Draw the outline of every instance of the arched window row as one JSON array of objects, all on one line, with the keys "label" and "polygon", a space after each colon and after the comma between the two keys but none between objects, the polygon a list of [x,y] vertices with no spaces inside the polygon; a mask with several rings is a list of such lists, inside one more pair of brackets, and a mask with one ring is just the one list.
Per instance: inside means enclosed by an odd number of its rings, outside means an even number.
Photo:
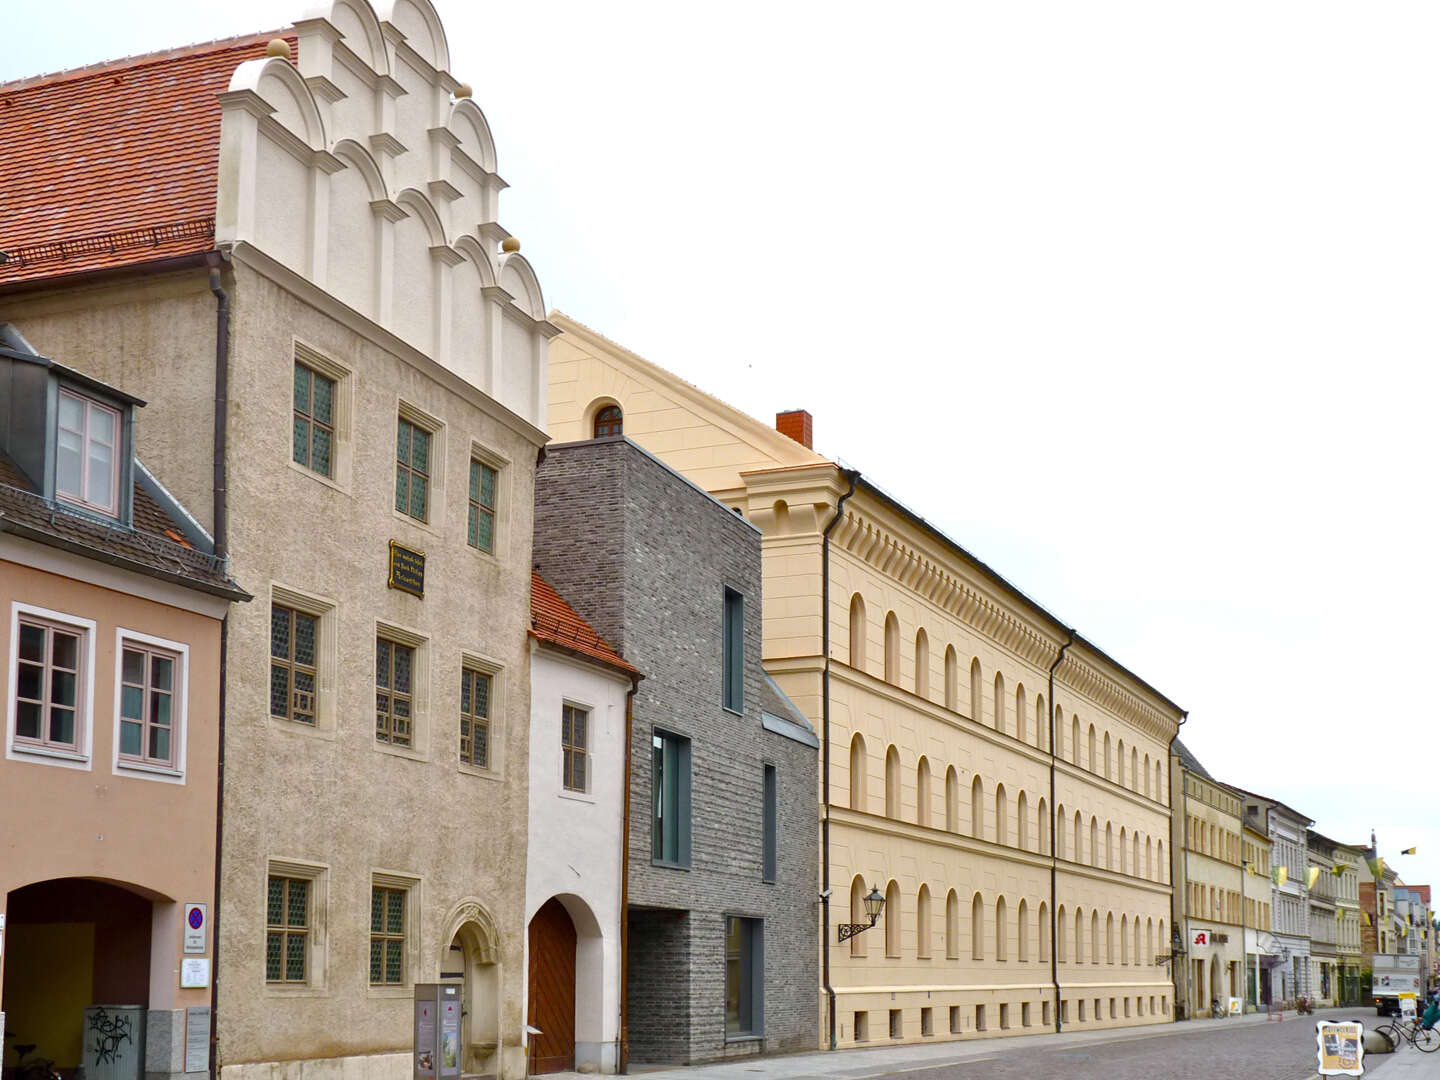
[{"label": "arched window row", "polygon": [[1056,706],[1057,756],[1076,766],[1162,804],[1169,804],[1160,757],[1152,758],[1133,744],[1128,747],[1122,737],[1112,742],[1111,733],[1083,721],[1079,714],[1071,714],[1067,720],[1062,706]]},{"label": "arched window row", "polygon": [[[970,896],[968,924],[964,919],[964,899],[955,888],[945,890],[943,921],[938,926],[934,898],[936,894],[927,883],[922,883],[914,895],[914,907],[908,906],[897,881],[890,879],[885,886],[886,903],[881,917],[885,957],[901,958],[912,928],[915,958],[935,959],[942,943],[944,959],[958,960],[968,939],[971,960],[1048,964],[1051,959],[1051,932],[1048,902],[1021,897],[1015,905],[1003,894],[989,900],[978,890]],[[870,887],[862,875],[856,875],[851,884],[851,922],[866,921],[864,899]],[[850,938],[851,956],[864,957],[868,953],[863,934]],[[1063,931],[1059,939],[1063,944],[1067,939]]]},{"label": "arched window row", "polygon": [[1057,907],[1057,960],[1061,963],[1102,963],[1124,966],[1156,967],[1155,958],[1168,949],[1163,918],[1157,923],[1153,916],[1121,913],[1117,920],[1115,912],[1107,910],[1102,921],[1099,909],[1092,909],[1087,916],[1085,908],[1078,906],[1068,913],[1066,905],[1062,904]]},{"label": "arched window row", "polygon": [[[1117,845],[1112,821],[1104,822],[1102,834],[1099,818],[1092,815],[1087,821],[1078,809],[1070,819],[1063,804],[1058,804],[1055,816],[1056,857],[1077,864],[1118,871],[1123,874],[1164,884],[1167,878],[1163,841],[1144,836],[1137,830],[1132,833],[1123,825],[1119,832]],[[1045,820],[1042,799],[1041,820]]]}]

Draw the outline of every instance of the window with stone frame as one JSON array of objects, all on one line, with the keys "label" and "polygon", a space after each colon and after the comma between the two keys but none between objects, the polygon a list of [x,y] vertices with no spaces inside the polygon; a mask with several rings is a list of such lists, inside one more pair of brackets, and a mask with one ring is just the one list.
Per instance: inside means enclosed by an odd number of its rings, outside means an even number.
[{"label": "window with stone frame", "polygon": [[177,697],[182,659],[175,652],[127,639],[122,642],[120,682],[120,736],[118,754],[120,760],[172,768],[176,765],[177,724],[179,713]]},{"label": "window with stone frame", "polygon": [[312,725],[316,722],[316,691],[319,618],[307,612],[272,602],[271,623],[270,712],[272,716]]},{"label": "window with stone frame", "polygon": [[298,464],[327,477],[333,477],[333,457],[335,437],[335,416],[336,382],[297,360],[294,364],[292,458]]},{"label": "window with stone frame", "polygon": [[490,768],[490,744],[491,675],[467,667],[462,669],[460,712],[460,758],[462,763],[481,768]]},{"label": "window with stone frame", "polygon": [[402,416],[397,421],[395,509],[421,522],[428,522],[432,479],[431,442],[433,433]]},{"label": "window with stone frame", "polygon": [[562,780],[564,789],[582,793],[588,791],[589,758],[588,745],[588,726],[589,714],[587,710],[566,704],[562,710]]},{"label": "window with stone frame", "polygon": [[370,983],[374,986],[402,985],[405,981],[406,917],[406,890],[387,886],[372,885],[370,941]]},{"label": "window with stone frame", "polygon": [[85,629],[27,615],[18,617],[18,642],[16,646],[16,675],[13,689],[15,716],[13,741],[15,746],[76,752],[83,751],[81,710],[86,642]]},{"label": "window with stone frame", "polygon": [[394,746],[411,747],[413,738],[416,649],[377,635],[376,644],[376,741]]},{"label": "window with stone frame", "polygon": [[498,470],[483,462],[472,458],[470,465],[467,532],[467,543],[479,550],[493,554],[494,550],[497,502]]},{"label": "window with stone frame", "polygon": [[272,875],[267,878],[267,928],[265,970],[267,983],[305,983],[309,981],[308,957],[312,922],[310,902],[312,881],[306,879]]}]

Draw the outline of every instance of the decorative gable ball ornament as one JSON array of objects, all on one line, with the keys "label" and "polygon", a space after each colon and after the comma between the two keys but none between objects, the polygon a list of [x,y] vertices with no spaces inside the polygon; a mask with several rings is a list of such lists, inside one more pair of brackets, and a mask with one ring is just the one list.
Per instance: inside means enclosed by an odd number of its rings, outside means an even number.
[{"label": "decorative gable ball ornament", "polygon": [[473,95],[473,89],[469,84],[461,83],[455,89],[452,96],[456,100],[470,99]]},{"label": "decorative gable ball ornament", "polygon": [[511,254],[519,252],[521,247],[520,241],[515,236],[508,236],[502,241],[501,248],[504,253]]},{"label": "decorative gable ball ornament", "polygon": [[269,41],[266,46],[266,56],[272,58],[278,58],[289,60],[291,56],[291,50],[288,42],[281,38],[277,38]]}]

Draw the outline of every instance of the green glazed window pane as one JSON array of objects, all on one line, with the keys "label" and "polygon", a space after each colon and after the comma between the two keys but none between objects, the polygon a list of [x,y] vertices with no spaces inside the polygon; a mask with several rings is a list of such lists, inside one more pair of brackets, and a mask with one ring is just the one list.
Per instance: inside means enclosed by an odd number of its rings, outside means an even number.
[{"label": "green glazed window pane", "polygon": [[143,690],[138,686],[122,686],[121,699],[121,717],[136,722],[143,720]]},{"label": "green glazed window pane", "polygon": [[384,941],[380,939],[372,939],[370,955],[370,980],[372,984],[379,984],[383,982],[384,972],[383,958],[384,950]]},{"label": "green glazed window pane", "polygon": [[289,693],[289,673],[287,668],[277,665],[272,665],[270,684],[270,713],[274,716],[284,716],[288,715]]},{"label": "green glazed window pane", "polygon": [[468,507],[467,530],[467,543],[472,546],[479,547],[478,527],[477,522],[479,511],[476,505],[472,502]]},{"label": "green glazed window pane", "polygon": [[475,674],[475,707],[472,714],[478,717],[488,717],[489,711],[488,707],[489,703],[490,681],[489,676],[478,674]]},{"label": "green glazed window pane", "polygon": [[310,394],[312,374],[309,369],[300,364],[296,364],[294,368],[294,410],[310,414]]},{"label": "green glazed window pane", "polygon": [[294,658],[297,662],[313,666],[315,662],[315,647],[316,619],[311,616],[297,612],[295,616],[295,654]]},{"label": "green glazed window pane", "polygon": [[287,981],[301,982],[305,980],[305,951],[306,939],[304,935],[288,935],[286,943],[286,966],[285,977]]},{"label": "green glazed window pane", "polygon": [[412,441],[411,462],[412,466],[416,471],[427,474],[430,448],[430,434],[419,428],[412,428]]},{"label": "green glazed window pane", "polygon": [[279,606],[273,606],[272,610],[271,625],[271,654],[273,658],[288,659],[290,655],[290,610]]},{"label": "green glazed window pane", "polygon": [[[479,510],[475,526],[476,538],[473,542],[475,546],[487,552],[491,552],[493,548],[494,519],[492,513],[486,510]],[[472,512],[476,509],[472,506]]]},{"label": "green glazed window pane", "polygon": [[471,692],[474,680],[474,676],[469,672],[462,672],[461,695],[461,710],[462,714],[470,714]]},{"label": "green glazed window pane", "polygon": [[283,940],[285,935],[277,933],[271,933],[267,935],[266,956],[266,981],[282,981],[282,958]]},{"label": "green glazed window pane", "polygon": [[397,693],[408,694],[412,692],[411,678],[414,652],[409,647],[398,646],[394,648],[394,688]]},{"label": "green glazed window pane", "polygon": [[169,693],[152,692],[151,699],[151,714],[150,719],[152,724],[168,728],[171,723],[171,715],[172,697]]},{"label": "green glazed window pane", "polygon": [[285,879],[270,876],[268,880],[267,903],[267,924],[273,926],[283,925]]},{"label": "green glazed window pane", "polygon": [[122,652],[122,682],[138,685],[144,685],[144,654],[135,650],[127,649]]},{"label": "green glazed window pane", "polygon": [[396,472],[396,483],[395,508],[402,512],[408,512],[408,482],[409,472],[401,465],[397,465]]},{"label": "green glazed window pane", "polygon": [[43,662],[45,645],[45,630],[40,627],[29,625],[21,625],[19,655],[20,659],[38,662]]},{"label": "green glazed window pane", "polygon": [[153,688],[167,691],[173,689],[172,684],[174,661],[169,658],[156,656],[151,659],[151,684]]},{"label": "green glazed window pane", "polygon": [[420,520],[425,520],[427,515],[428,480],[419,474],[412,474],[410,496],[410,515]]},{"label": "green glazed window pane", "polygon": [[403,960],[403,942],[391,940],[386,942],[386,959],[385,982],[389,984],[398,984],[402,982]]},{"label": "green glazed window pane", "polygon": [[481,767],[488,767],[488,724],[475,723],[473,727],[473,763]]},{"label": "green glazed window pane", "polygon": [[383,890],[376,888],[372,888],[371,929],[372,933],[379,933],[383,931],[384,919],[384,904],[385,900]]},{"label": "green glazed window pane", "polygon": [[50,740],[57,743],[73,745],[74,741],[74,711],[70,709],[52,708],[51,713],[51,723]]},{"label": "green glazed window pane", "polygon": [[17,702],[16,715],[16,732],[19,737],[33,739],[39,738],[41,723],[41,711],[42,707],[38,702]]},{"label": "green glazed window pane", "polygon": [[295,462],[302,465],[308,465],[310,425],[309,421],[297,415],[293,420],[292,457]]},{"label": "green glazed window pane", "polygon": [[288,925],[294,927],[303,927],[307,925],[309,881],[301,879],[290,879],[289,887]]},{"label": "green glazed window pane", "polygon": [[401,418],[398,422],[397,437],[397,460],[401,463],[408,465],[411,463],[411,442],[412,426]]},{"label": "green glazed window pane", "polygon": [[497,475],[496,470],[484,465],[480,465],[481,481],[479,501],[483,506],[494,509],[495,504],[495,490]]},{"label": "green glazed window pane", "polygon": [[331,456],[332,436],[330,432],[317,426],[312,432],[313,444],[312,459],[310,465],[313,470],[326,476],[331,476]]},{"label": "green glazed window pane", "polygon": [[469,490],[469,499],[478,501],[480,490],[480,471],[482,467],[479,462],[472,461],[470,465]]},{"label": "green glazed window pane", "polygon": [[316,420],[327,425],[332,425],[333,396],[335,384],[332,380],[316,374],[313,378],[313,396],[310,414]]},{"label": "green glazed window pane", "polygon": [[376,659],[377,687],[388,688],[390,684],[390,663],[391,647],[390,643],[382,639],[377,639],[376,648]]},{"label": "green glazed window pane", "polygon": [[170,731],[165,728],[151,728],[151,747],[150,758],[156,761],[169,763],[171,759],[170,748]]},{"label": "green glazed window pane", "polygon": [[71,706],[75,705],[76,677],[73,672],[56,670],[52,671],[51,692],[50,698],[52,703],[60,705]]},{"label": "green glazed window pane", "polygon": [[388,933],[395,934],[403,933],[404,917],[404,902],[405,896],[402,891],[395,890],[387,892],[387,921],[386,928]]},{"label": "green glazed window pane", "polygon": [[141,737],[142,728],[139,723],[122,721],[121,730],[120,752],[125,755],[134,756],[139,756],[141,752],[142,736]]}]

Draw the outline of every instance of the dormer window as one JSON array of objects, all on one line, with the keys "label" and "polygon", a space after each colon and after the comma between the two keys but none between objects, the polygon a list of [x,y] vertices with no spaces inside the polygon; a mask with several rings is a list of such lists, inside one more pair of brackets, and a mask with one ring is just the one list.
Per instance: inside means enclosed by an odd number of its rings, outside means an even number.
[{"label": "dormer window", "polygon": [[63,388],[59,396],[55,482],[55,491],[59,499],[111,516],[117,515],[119,508],[119,474],[120,414],[118,410]]}]

